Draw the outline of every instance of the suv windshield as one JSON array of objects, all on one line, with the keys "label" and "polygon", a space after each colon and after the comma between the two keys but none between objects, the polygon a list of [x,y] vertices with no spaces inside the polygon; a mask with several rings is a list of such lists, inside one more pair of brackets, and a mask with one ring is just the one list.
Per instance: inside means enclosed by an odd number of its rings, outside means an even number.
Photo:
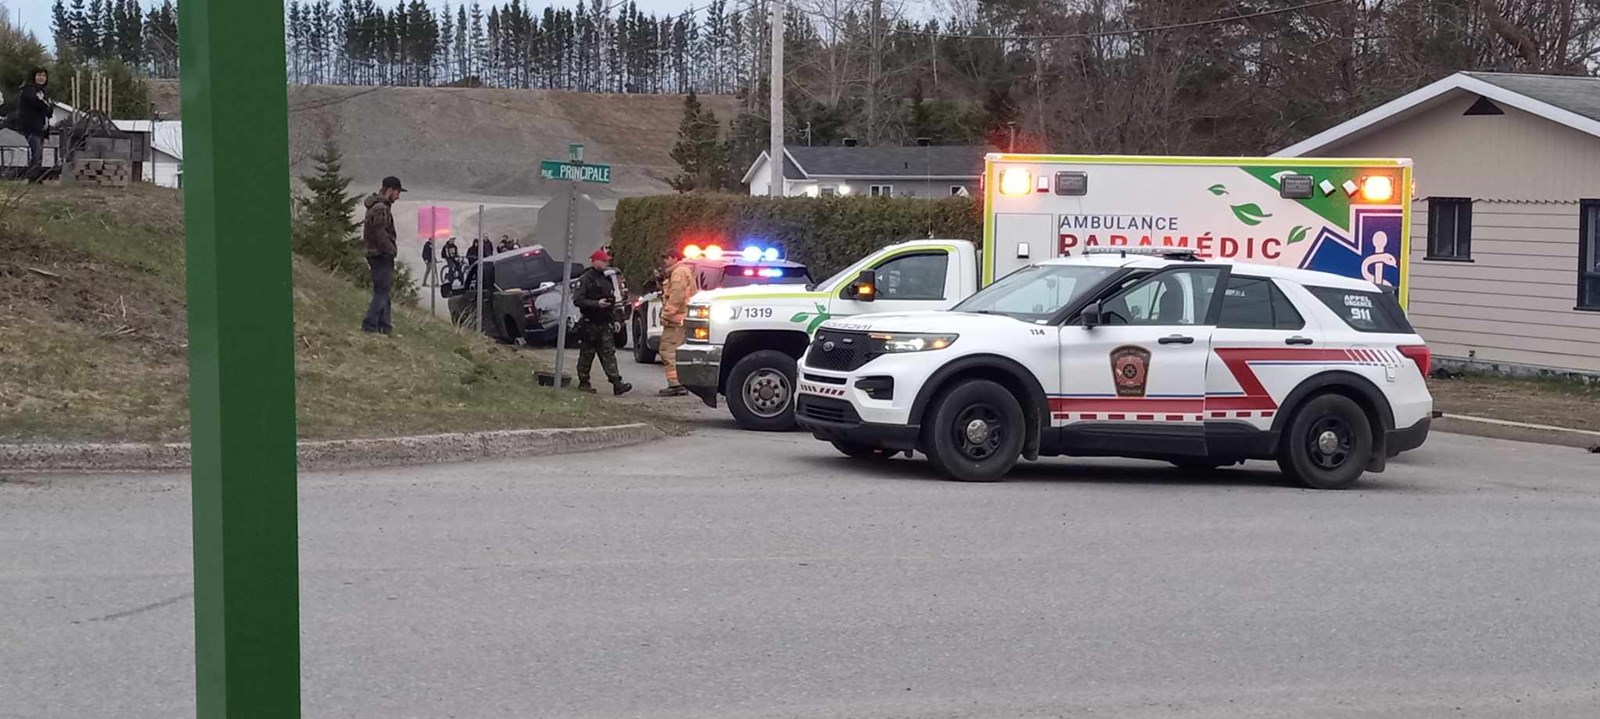
[{"label": "suv windshield", "polygon": [[1108,277],[1120,271],[1118,267],[1066,264],[1027,266],[1003,278],[954,307],[951,311],[1007,315],[1024,321],[1039,321],[1047,319]]}]

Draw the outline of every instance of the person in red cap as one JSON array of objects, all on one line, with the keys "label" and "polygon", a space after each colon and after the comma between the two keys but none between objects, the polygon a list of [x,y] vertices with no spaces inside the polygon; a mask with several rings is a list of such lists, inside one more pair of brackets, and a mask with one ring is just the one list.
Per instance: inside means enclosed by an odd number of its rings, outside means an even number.
[{"label": "person in red cap", "polygon": [[612,256],[603,248],[590,255],[591,266],[578,280],[573,302],[580,312],[578,332],[582,345],[577,365],[578,390],[595,393],[589,379],[596,354],[616,396],[626,394],[633,386],[623,381],[617,363],[614,337],[615,303],[614,284],[607,274]]}]

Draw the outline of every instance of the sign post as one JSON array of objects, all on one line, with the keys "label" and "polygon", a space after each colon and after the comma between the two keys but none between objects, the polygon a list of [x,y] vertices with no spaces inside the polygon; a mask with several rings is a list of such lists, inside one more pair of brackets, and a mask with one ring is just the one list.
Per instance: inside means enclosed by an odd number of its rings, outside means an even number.
[{"label": "sign post", "polygon": [[484,205],[480,204],[478,211],[477,236],[475,240],[477,244],[476,251],[478,258],[476,265],[476,273],[478,330],[481,335],[485,332],[484,281],[484,268],[487,257],[483,249],[483,241],[485,237],[483,226]]},{"label": "sign post", "polygon": [[[568,308],[571,292],[571,272],[575,242],[577,213],[578,184],[584,176],[583,144],[569,144],[569,163],[554,163],[547,161],[541,164],[541,174],[545,176],[546,166],[555,165],[563,168],[562,176],[568,178],[567,223],[558,319],[558,336],[552,387],[560,389],[563,385],[565,354],[568,325]],[[605,166],[605,182],[609,182],[609,166]],[[573,168],[573,172],[564,172],[565,168]]]},{"label": "sign post", "polygon": [[203,718],[295,719],[301,716],[298,574],[294,343],[290,234],[287,111],[283,5],[233,0],[184,0],[179,9],[181,87],[187,167],[184,185],[190,379],[196,715]]}]

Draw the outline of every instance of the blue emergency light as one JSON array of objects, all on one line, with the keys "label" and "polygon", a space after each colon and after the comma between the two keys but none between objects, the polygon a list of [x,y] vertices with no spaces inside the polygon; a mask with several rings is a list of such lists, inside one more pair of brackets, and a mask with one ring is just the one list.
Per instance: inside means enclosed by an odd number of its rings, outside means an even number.
[{"label": "blue emergency light", "polygon": [[778,247],[772,246],[747,245],[741,251],[741,257],[744,261],[751,262],[757,262],[761,261],[772,262],[778,261],[782,259],[782,255]]}]

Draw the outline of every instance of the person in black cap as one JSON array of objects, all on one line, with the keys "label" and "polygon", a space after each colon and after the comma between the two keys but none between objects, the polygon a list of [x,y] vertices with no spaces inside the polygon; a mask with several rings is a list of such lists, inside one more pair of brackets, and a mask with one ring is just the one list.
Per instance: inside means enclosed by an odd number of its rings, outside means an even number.
[{"label": "person in black cap", "polygon": [[362,325],[362,331],[393,336],[391,295],[397,251],[397,238],[391,206],[405,190],[397,177],[390,176],[383,179],[381,189],[365,200],[366,213],[363,225],[363,238],[373,286],[373,296]]}]

